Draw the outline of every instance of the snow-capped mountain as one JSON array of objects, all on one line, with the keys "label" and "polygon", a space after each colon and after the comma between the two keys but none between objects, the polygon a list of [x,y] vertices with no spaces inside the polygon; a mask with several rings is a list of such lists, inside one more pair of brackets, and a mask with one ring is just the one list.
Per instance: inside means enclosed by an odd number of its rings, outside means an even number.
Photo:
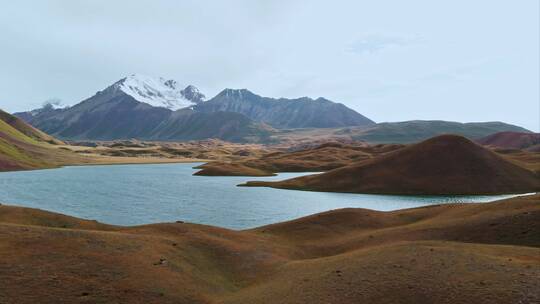
[{"label": "snow-capped mountain", "polygon": [[191,85],[183,86],[172,80],[151,77],[139,74],[133,74],[116,82],[86,99],[67,108],[56,108],[51,103],[38,110],[16,113],[14,114],[47,133],[62,139],[81,140],[111,140],[132,138],[158,140],[186,140],[208,138],[217,138],[233,141],[258,141],[268,138],[272,128],[333,128],[351,126],[366,126],[374,124],[374,122],[342,104],[337,103],[321,98],[276,99],[257,95],[245,89],[240,90],[226,89],[206,102],[205,97],[196,87]]},{"label": "snow-capped mountain", "polygon": [[35,109],[27,112],[26,111],[27,115],[33,116],[37,116],[41,114],[46,112],[50,112],[58,110],[62,110],[68,108],[68,106],[63,104],[61,100],[57,99],[50,99],[44,102],[43,101],[41,108]]},{"label": "snow-capped mountain", "polygon": [[204,103],[205,96],[194,86],[181,86],[175,81],[135,74],[124,78],[76,104],[67,108],[55,109],[54,105],[48,104],[38,110],[16,113],[16,116],[47,133],[70,140],[113,140],[134,138],[148,140],[193,140],[215,138],[231,141],[256,141],[269,136],[270,132],[268,126],[255,122],[244,115],[230,112],[200,113],[193,108]]},{"label": "snow-capped mountain", "polygon": [[68,107],[61,100],[57,98],[52,98],[54,99],[49,99],[44,102],[43,101],[42,107],[50,107],[54,109],[62,109]]},{"label": "snow-capped mountain", "polygon": [[113,87],[129,95],[139,102],[143,102],[156,107],[163,107],[172,110],[176,110],[193,106],[205,100],[205,96],[195,87],[191,85],[185,86],[179,84],[174,80],[169,80],[159,77],[157,78],[139,74],[133,74],[115,83]]}]

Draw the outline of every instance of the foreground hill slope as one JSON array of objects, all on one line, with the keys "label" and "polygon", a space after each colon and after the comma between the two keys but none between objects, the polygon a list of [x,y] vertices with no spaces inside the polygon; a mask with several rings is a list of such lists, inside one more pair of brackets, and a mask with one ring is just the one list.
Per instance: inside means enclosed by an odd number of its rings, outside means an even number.
[{"label": "foreground hill slope", "polygon": [[446,194],[457,195],[517,193],[532,192],[540,190],[540,177],[533,172],[508,161],[495,153],[476,144],[463,137],[452,135],[442,135],[407,147],[371,160],[330,171],[322,174],[306,176],[278,182],[248,182],[245,186],[266,186],[279,188],[317,191],[340,192],[397,194],[423,194],[427,195]]},{"label": "foreground hill slope", "polygon": [[540,196],[536,195],[485,204],[453,204],[387,212],[379,212],[362,209],[342,209],[246,231],[237,231],[185,223],[170,223],[131,227],[116,227],[33,209],[0,205],[0,303],[277,303],[335,303],[537,303],[540,299],[540,240]]},{"label": "foreground hill slope", "polygon": [[500,132],[477,140],[477,142],[483,145],[499,148],[508,149],[512,149],[533,150],[535,151],[540,149],[540,133],[533,133],[511,132]]}]

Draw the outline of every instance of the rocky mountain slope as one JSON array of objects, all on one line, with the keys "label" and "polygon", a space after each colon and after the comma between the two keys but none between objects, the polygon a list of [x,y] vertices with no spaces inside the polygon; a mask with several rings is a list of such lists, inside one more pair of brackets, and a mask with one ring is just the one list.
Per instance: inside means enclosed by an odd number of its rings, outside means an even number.
[{"label": "rocky mountain slope", "polygon": [[206,102],[198,104],[195,109],[202,112],[212,112],[223,111],[240,113],[256,121],[263,122],[277,128],[327,128],[349,126],[366,126],[375,124],[371,120],[342,104],[333,102],[323,98],[312,99],[307,97],[292,99],[281,98],[277,99],[259,96],[245,89],[236,90],[234,89],[225,89],[216,96]]},{"label": "rocky mountain slope", "polygon": [[217,138],[230,141],[260,141],[268,135],[271,129],[265,125],[255,122],[240,114],[219,112],[207,113],[202,113],[192,110],[192,106],[204,101],[204,96],[191,85],[180,91],[177,84],[172,80],[153,79],[135,75],[121,80],[74,106],[61,109],[55,109],[49,106],[37,110],[15,114],[47,133],[63,139],[78,140],[105,140],[128,139],[134,138],[146,140],[189,140],[211,138]]},{"label": "rocky mountain slope", "polygon": [[73,140],[122,140],[126,139],[182,141],[215,138],[238,142],[296,142],[305,138],[361,140],[371,143],[408,143],[417,142],[440,134],[456,134],[476,139],[504,131],[528,133],[529,131],[520,127],[498,122],[463,123],[444,121],[409,121],[376,124],[369,119],[344,105],[321,98],[313,99],[306,97],[294,99],[261,97],[248,90],[226,89],[209,100],[193,85],[181,86],[175,81],[135,74],[122,79],[78,104],[71,107],[61,108],[48,104],[39,109],[13,114],[39,129],[58,138]]},{"label": "rocky mountain slope", "polygon": [[374,124],[370,120],[343,105],[320,98],[316,100],[305,98],[291,100],[266,98],[258,96],[246,90],[225,90],[210,100],[205,101],[205,95],[192,85],[181,86],[175,81],[141,75],[132,75],[122,79],[91,97],[71,107],[57,108],[47,105],[40,109],[14,114],[38,128],[61,139],[80,140],[111,140],[135,138],[145,140],[192,140],[212,138],[241,142],[246,141],[259,142],[268,140],[272,126],[279,128],[359,126]]},{"label": "rocky mountain slope", "polygon": [[406,147],[376,158],[326,172],[322,174],[305,176],[278,182],[248,182],[246,186],[264,186],[289,189],[316,191],[391,194],[422,195],[467,195],[520,193],[535,192],[540,190],[540,176],[529,170],[512,163],[494,152],[474,143],[463,137],[452,135],[443,135]]}]

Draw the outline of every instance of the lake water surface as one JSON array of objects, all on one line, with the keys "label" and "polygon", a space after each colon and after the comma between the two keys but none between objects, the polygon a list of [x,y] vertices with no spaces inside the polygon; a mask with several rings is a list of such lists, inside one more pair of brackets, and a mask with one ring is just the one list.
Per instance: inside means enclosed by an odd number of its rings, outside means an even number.
[{"label": "lake water surface", "polygon": [[357,207],[385,211],[443,203],[462,202],[486,202],[509,197],[501,196],[422,197],[311,192],[235,186],[248,180],[279,180],[304,175],[300,173],[284,173],[274,177],[217,177],[193,176],[193,168],[199,164],[189,163],[184,164],[117,165],[103,166],[84,166],[32,171],[5,172],[0,174],[0,202],[7,204],[38,208],[111,224],[124,225],[134,225],[161,222],[170,222],[178,220],[237,229],[245,229],[292,219],[311,214],[344,207]]}]

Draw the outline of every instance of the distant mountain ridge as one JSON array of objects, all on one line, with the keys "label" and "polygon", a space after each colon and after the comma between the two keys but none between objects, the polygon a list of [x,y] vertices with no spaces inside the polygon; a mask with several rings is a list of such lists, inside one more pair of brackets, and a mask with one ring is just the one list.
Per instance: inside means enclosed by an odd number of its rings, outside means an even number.
[{"label": "distant mountain ridge", "polygon": [[309,98],[291,99],[275,99],[258,96],[246,90],[236,90],[226,89],[209,101],[194,85],[181,86],[175,81],[135,74],[120,80],[89,98],[71,107],[61,108],[46,104],[43,108],[14,114],[47,133],[62,139],[77,140],[110,140],[134,138],[148,140],[190,140],[214,138],[238,142],[248,141],[259,142],[267,140],[273,127],[279,128],[361,126],[374,124],[370,120],[343,105],[321,98],[314,100]]},{"label": "distant mountain ridge", "polygon": [[306,97],[291,99],[281,98],[277,99],[273,98],[259,96],[246,89],[225,89],[213,98],[203,103],[198,104],[194,107],[196,111],[205,112],[212,112],[223,111],[240,113],[256,121],[263,122],[277,128],[329,128],[351,126],[367,126],[376,124],[373,121],[340,103],[335,103],[324,98],[313,99]]},{"label": "distant mountain ridge", "polygon": [[[237,113],[198,113],[188,109],[174,111],[161,107],[154,107],[145,103],[139,102],[129,95],[113,90],[103,90],[90,98],[72,107],[41,112],[34,116],[30,117],[29,123],[48,133],[63,139],[82,140],[110,140],[134,138],[148,140],[187,140],[209,138],[218,138],[231,141],[248,141],[252,139],[256,141],[266,136],[270,129],[266,126],[256,123]],[[29,115],[17,113],[21,118]]]},{"label": "distant mountain ridge", "polygon": [[487,136],[491,134],[503,131],[512,131],[517,132],[530,133],[530,131],[521,127],[501,122],[477,122],[465,123],[437,120],[413,120],[411,121],[379,123],[374,126],[360,130],[346,129],[339,131],[343,134],[350,132],[352,139],[358,140],[362,140],[373,143],[412,143],[419,142],[438,135],[449,134],[461,135],[470,139],[476,139]]},{"label": "distant mountain ridge", "polygon": [[237,142],[275,142],[304,130],[339,137],[347,137],[351,140],[360,140],[372,143],[414,143],[440,134],[458,134],[474,140],[502,131],[530,133],[530,131],[520,127],[498,122],[464,123],[431,120],[427,121],[420,120],[378,124],[344,105],[320,97],[316,99],[305,97],[293,99],[262,97],[246,89],[225,89],[209,100],[193,85],[179,85],[176,81],[133,74],[118,81],[72,107],[62,107],[52,104],[46,104],[42,108],[13,114],[39,129],[58,138],[69,140],[118,140],[129,139],[177,141],[213,138]]}]

